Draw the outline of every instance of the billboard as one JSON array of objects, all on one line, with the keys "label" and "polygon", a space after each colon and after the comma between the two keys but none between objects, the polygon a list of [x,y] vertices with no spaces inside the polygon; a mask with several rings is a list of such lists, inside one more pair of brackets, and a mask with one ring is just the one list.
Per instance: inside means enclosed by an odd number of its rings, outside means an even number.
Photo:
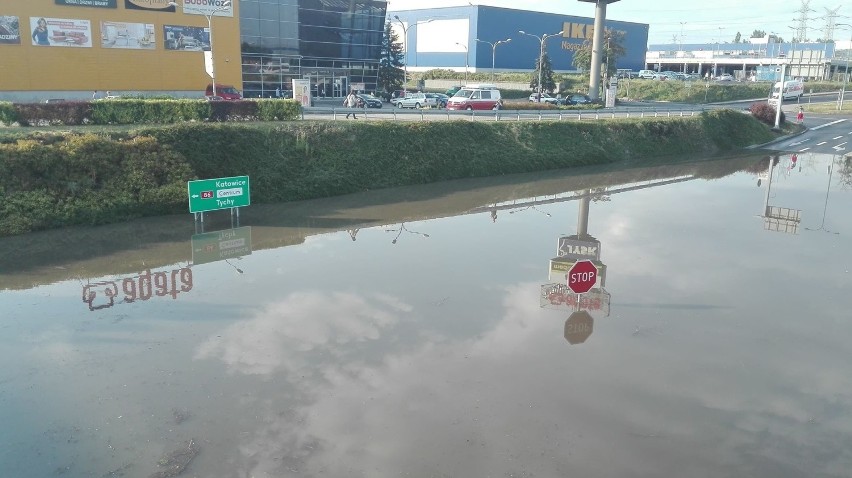
[{"label": "billboard", "polygon": [[89,20],[52,18],[40,17],[30,17],[30,27],[32,31],[32,44],[38,46],[88,47],[92,47],[92,39],[91,24]]},{"label": "billboard", "polygon": [[234,16],[233,5],[233,1],[230,5],[225,6],[226,0],[177,0],[177,3],[182,4],[182,12],[186,14],[232,17]]},{"label": "billboard", "polygon": [[0,16],[0,44],[20,44],[19,16]]},{"label": "billboard", "polygon": [[105,48],[140,49],[144,49],[151,50],[155,49],[155,39],[154,24],[149,24],[103,21],[100,24],[102,41],[101,46]]},{"label": "billboard", "polygon": [[175,12],[175,6],[170,5],[171,0],[125,0],[124,3],[126,9],[145,10],[149,10],[165,12]]},{"label": "billboard", "polygon": [[164,44],[166,50],[181,51],[205,51],[210,50],[210,37],[208,28],[203,27],[172,25],[164,25]]},{"label": "billboard", "polygon": [[117,0],[55,0],[55,5],[70,6],[94,7],[99,8],[117,8]]}]

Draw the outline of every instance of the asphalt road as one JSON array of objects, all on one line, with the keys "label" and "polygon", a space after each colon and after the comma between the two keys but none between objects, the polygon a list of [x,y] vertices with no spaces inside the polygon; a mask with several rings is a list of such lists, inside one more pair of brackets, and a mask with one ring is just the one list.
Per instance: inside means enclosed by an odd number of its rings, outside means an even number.
[{"label": "asphalt road", "polygon": [[809,129],[802,134],[773,144],[772,148],[791,153],[795,152],[800,153],[808,152],[826,154],[846,154],[850,149],[849,143],[852,138],[852,118],[823,115],[811,115],[805,118],[805,124]]}]

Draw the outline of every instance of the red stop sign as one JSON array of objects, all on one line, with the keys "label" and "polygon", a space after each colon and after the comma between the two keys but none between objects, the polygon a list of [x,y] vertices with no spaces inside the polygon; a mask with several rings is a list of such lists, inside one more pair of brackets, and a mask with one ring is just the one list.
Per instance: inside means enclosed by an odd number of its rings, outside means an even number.
[{"label": "red stop sign", "polygon": [[580,344],[586,341],[593,332],[593,319],[588,312],[582,310],[573,313],[566,321],[564,334],[567,341],[573,345]]},{"label": "red stop sign", "polygon": [[586,293],[597,283],[597,269],[593,262],[588,260],[583,260],[575,263],[568,272],[567,277],[567,286],[575,293]]}]

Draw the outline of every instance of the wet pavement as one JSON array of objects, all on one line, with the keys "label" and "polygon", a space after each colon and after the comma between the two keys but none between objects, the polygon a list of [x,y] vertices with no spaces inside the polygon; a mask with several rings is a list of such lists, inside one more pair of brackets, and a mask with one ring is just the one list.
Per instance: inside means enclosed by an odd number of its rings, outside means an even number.
[{"label": "wet pavement", "polygon": [[[106,477],[117,476],[290,477],[331,476],[526,477],[848,477],[852,466],[852,385],[850,356],[852,292],[852,160],[835,155],[785,153],[772,162],[764,153],[744,157],[647,167],[630,165],[453,182],[278,205],[254,205],[244,209],[238,225],[224,212],[208,215],[203,233],[188,214],[95,228],[76,228],[0,239],[0,451],[3,477]],[[565,274],[575,261],[586,259],[596,264],[599,278],[590,292],[579,297],[566,288]]]}]

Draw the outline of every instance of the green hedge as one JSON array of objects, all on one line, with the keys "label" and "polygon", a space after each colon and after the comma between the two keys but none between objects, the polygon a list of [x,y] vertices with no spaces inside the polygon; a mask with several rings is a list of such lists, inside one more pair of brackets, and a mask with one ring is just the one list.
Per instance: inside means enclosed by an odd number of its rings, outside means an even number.
[{"label": "green hedge", "polygon": [[[373,189],[426,183],[452,179],[537,171],[612,162],[617,160],[705,154],[767,141],[772,137],[769,129],[748,115],[723,109],[696,117],[599,121],[489,122],[451,121],[421,122],[354,122],[306,121],[281,123],[276,126],[220,123],[187,123],[112,134],[36,134],[0,145],[0,235],[9,235],[65,225],[116,222],[135,217],[187,212],[186,180],[243,175],[252,177],[252,203],[279,202],[337,195]],[[469,141],[443,141],[448,137],[469,138]]]},{"label": "green hedge", "polygon": [[0,122],[9,125],[16,122],[23,126],[69,125],[94,124],[102,125],[113,124],[170,124],[182,122],[225,121],[281,121],[297,119],[300,115],[301,108],[297,101],[289,100],[254,100],[209,102],[205,100],[143,99],[135,99],[131,98],[80,102],[0,104]]}]

